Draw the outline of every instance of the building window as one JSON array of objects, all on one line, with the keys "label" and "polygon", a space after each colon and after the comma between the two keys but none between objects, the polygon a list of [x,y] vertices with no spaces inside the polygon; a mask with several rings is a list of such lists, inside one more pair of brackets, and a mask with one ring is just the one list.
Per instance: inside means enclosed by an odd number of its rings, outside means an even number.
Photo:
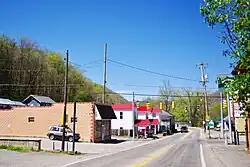
[{"label": "building window", "polygon": [[120,130],[123,130],[123,127],[120,127]]},{"label": "building window", "polygon": [[156,117],[156,113],[151,114],[154,116],[152,117]]},{"label": "building window", "polygon": [[71,117],[71,123],[76,122],[77,122],[77,118],[76,116],[74,120],[74,117]]},{"label": "building window", "polygon": [[123,112],[120,112],[120,119],[123,119]]},{"label": "building window", "polygon": [[34,117],[28,117],[28,122],[34,122]]}]

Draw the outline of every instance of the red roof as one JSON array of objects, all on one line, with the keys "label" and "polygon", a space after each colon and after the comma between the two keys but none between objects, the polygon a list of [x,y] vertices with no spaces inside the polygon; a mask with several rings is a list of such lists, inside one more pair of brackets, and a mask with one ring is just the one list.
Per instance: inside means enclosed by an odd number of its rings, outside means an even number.
[{"label": "red roof", "polygon": [[135,126],[144,127],[149,125],[150,123],[148,119],[144,119],[146,120],[135,120],[134,124]]},{"label": "red roof", "polygon": [[147,107],[145,106],[141,106],[137,107],[137,112],[147,112]]},{"label": "red roof", "polygon": [[159,123],[158,119],[149,119],[150,124],[153,125],[158,125]]},{"label": "red roof", "polygon": [[122,110],[132,110],[132,103],[128,103],[130,104],[113,104],[112,106],[113,110],[119,110],[117,111]]},{"label": "red roof", "polygon": [[159,108],[151,108],[151,112],[154,113],[160,113],[161,111],[161,109]]}]

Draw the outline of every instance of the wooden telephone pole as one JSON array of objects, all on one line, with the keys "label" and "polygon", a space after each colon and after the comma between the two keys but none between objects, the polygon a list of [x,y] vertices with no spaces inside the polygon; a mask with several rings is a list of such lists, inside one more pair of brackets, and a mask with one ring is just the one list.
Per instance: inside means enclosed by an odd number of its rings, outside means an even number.
[{"label": "wooden telephone pole", "polygon": [[65,147],[65,131],[66,121],[67,109],[67,105],[68,89],[68,58],[69,54],[68,53],[68,49],[66,52],[66,61],[65,76],[64,95],[64,105],[63,120],[63,130],[62,139],[61,150],[64,151]]}]

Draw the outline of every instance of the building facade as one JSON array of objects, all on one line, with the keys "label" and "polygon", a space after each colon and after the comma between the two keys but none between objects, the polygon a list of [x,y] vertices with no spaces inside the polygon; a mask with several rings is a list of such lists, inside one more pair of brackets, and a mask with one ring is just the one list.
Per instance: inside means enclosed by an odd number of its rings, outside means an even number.
[{"label": "building facade", "polygon": [[[10,136],[33,137],[46,137],[48,130],[49,126],[58,125],[62,125],[62,115],[64,107],[64,103],[56,103],[51,106],[36,106],[14,107],[8,110],[0,110],[0,136]],[[90,142],[99,142],[103,140],[111,139],[111,119],[116,119],[115,115],[111,106],[101,104],[91,103],[77,103],[76,106],[76,132],[80,134],[81,138],[80,140]],[[73,117],[74,104],[69,102],[67,105],[67,124],[71,129],[73,125],[72,119]]]}]

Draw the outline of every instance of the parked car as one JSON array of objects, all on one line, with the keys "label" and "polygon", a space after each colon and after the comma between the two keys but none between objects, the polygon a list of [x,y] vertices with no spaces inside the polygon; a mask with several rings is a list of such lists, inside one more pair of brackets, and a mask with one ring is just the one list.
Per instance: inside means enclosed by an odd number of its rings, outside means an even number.
[{"label": "parked car", "polygon": [[[50,126],[47,135],[48,136],[50,140],[60,140],[62,139],[63,131],[63,127],[61,126]],[[67,140],[71,142],[73,142],[74,138],[73,137],[73,131],[68,127],[66,127],[65,130],[65,140]],[[75,141],[78,141],[80,139],[80,135],[79,133],[75,133]]]},{"label": "parked car", "polygon": [[221,123],[217,124],[217,126],[215,128],[216,131],[220,131]]},{"label": "parked car", "polygon": [[[140,129],[138,132],[139,139],[140,138],[145,138],[145,129]],[[146,132],[146,137],[149,138],[153,136],[153,130],[149,130],[147,127]]]},{"label": "parked car", "polygon": [[181,126],[181,133],[189,132],[188,131],[188,127],[186,126]]}]

